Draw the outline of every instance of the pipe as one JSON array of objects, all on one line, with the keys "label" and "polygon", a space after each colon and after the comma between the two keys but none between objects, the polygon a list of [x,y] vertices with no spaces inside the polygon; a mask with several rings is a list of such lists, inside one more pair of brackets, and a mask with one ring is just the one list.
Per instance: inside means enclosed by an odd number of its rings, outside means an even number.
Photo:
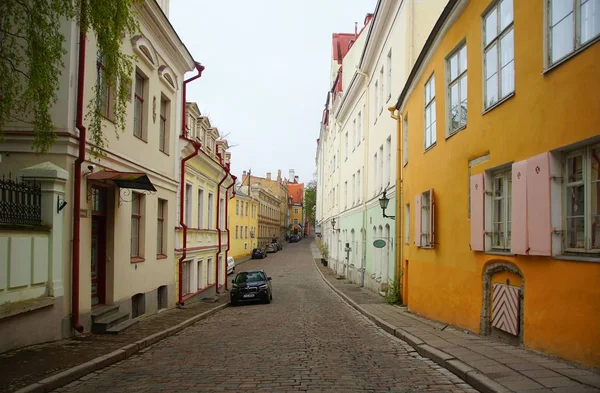
[{"label": "pipe", "polygon": [[[392,119],[396,120],[399,141],[397,151],[397,159],[399,170],[397,170],[397,182],[399,189],[399,201],[397,208],[396,216],[401,218],[396,220],[396,233],[398,234],[396,246],[399,254],[399,264],[396,264],[399,268],[395,275],[398,284],[402,285],[403,291],[404,292],[404,284],[399,282],[403,271],[403,247],[404,249],[403,240],[404,236],[403,231],[404,227],[403,225],[405,219],[410,219],[400,212],[404,205],[403,198],[403,183],[404,151],[403,120],[404,118],[398,109],[398,115],[394,114],[396,107],[388,107],[388,110]],[[407,304],[403,293],[401,293],[403,304]]]},{"label": "pipe", "polygon": [[178,262],[178,279],[179,283],[178,294],[178,303],[180,306],[184,306],[183,297],[183,279],[182,270],[183,262],[187,256],[187,225],[184,219],[185,184],[185,165],[188,160],[198,155],[201,144],[196,141],[192,142],[194,148],[193,152],[181,160],[180,181],[180,225],[183,229],[182,255]]},{"label": "pipe", "polygon": [[195,62],[195,67],[198,72],[196,75],[186,80],[184,80],[182,92],[183,101],[182,106],[182,125],[180,138],[187,141],[191,142],[194,148],[192,153],[181,160],[180,177],[180,225],[183,229],[182,255],[178,262],[178,281],[179,285],[178,292],[178,305],[183,306],[183,284],[182,265],[184,260],[187,256],[187,226],[184,220],[185,183],[185,163],[190,159],[198,155],[201,144],[188,138],[187,127],[187,119],[186,90],[187,84],[199,78],[205,68],[199,62]]},{"label": "pipe", "polygon": [[356,73],[364,77],[365,79],[365,107],[363,125],[363,127],[366,122],[367,126],[363,128],[363,133],[366,145],[364,150],[362,175],[363,179],[362,188],[364,191],[362,197],[363,212],[362,216],[362,227],[364,231],[362,238],[363,248],[362,246],[361,275],[361,282],[360,286],[364,287],[366,268],[367,240],[367,214],[366,203],[368,187],[368,180],[369,178],[364,168],[368,168],[368,156],[369,138],[368,134],[370,122],[369,119],[370,108],[369,97],[369,75],[362,71],[356,65]]},{"label": "pipe", "polygon": [[223,183],[227,178],[230,174],[230,170],[229,165],[223,165],[223,159],[220,152],[217,149],[216,153],[219,158],[220,165],[225,171],[225,175],[218,185],[217,190],[217,206],[216,210],[217,218],[217,226],[216,224],[218,235],[218,250],[216,256],[215,270],[216,272],[216,293],[219,294],[219,278],[218,274],[219,270],[219,257],[221,253],[222,241],[221,231],[220,226],[220,217],[221,219],[220,210],[220,195],[221,187]]},{"label": "pipe", "polygon": [[[227,246],[225,254],[225,268],[227,269],[228,254],[230,250],[230,233],[229,229],[228,210],[228,206],[229,204],[227,200],[225,207],[226,230],[227,234]],[[229,190],[234,186],[237,178],[235,175],[230,174],[232,181],[231,185],[227,188],[226,195],[228,195]],[[228,280],[226,277],[225,282],[225,290],[228,291]],[[233,199],[235,196],[235,189],[234,187],[232,195],[230,199]]]},{"label": "pipe", "polygon": [[[71,287],[72,297],[71,302],[72,310],[72,326],[77,332],[81,333],[85,330],[79,319],[79,310],[80,254],[80,228],[81,190],[82,164],[85,160],[86,144],[86,128],[83,123],[83,110],[84,90],[85,72],[86,38],[84,31],[80,27],[79,40],[78,70],[76,113],[76,127],[79,131],[78,150],[78,156],[75,161],[74,175],[73,228],[72,259],[72,280]],[[85,15],[84,3],[86,2],[82,2],[82,15]]]}]

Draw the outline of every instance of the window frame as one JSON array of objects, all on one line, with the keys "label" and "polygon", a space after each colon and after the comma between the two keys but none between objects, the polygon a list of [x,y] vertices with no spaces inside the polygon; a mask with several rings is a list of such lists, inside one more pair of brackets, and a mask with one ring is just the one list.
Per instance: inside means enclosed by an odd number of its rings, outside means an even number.
[{"label": "window frame", "polygon": [[160,151],[168,156],[169,155],[168,136],[168,118],[167,120],[168,109],[170,106],[170,101],[162,95],[160,101],[160,114],[159,137],[159,151]]},{"label": "window frame", "polygon": [[[421,248],[433,248],[433,243],[431,237],[432,232],[433,234],[432,222],[431,218],[432,210],[431,205],[432,207],[431,189],[421,193],[421,229],[420,233],[421,239]],[[428,203],[426,206],[425,204],[426,199]],[[427,214],[424,214],[424,211],[427,211]]]},{"label": "window frame", "polygon": [[[133,135],[137,138],[141,140],[145,141],[144,125],[144,107],[145,105],[144,92],[147,79],[140,72],[136,70],[134,81],[134,126]],[[139,105],[139,111],[140,115],[139,118],[139,122],[140,123],[136,123],[135,109]],[[140,82],[140,86],[141,96],[138,92],[138,81]],[[139,127],[139,134],[137,136],[138,129]],[[138,128],[136,124],[139,124]]]},{"label": "window frame", "polygon": [[[463,39],[445,58],[446,77],[446,138],[449,138],[467,127],[468,121],[468,107],[464,125],[460,124],[462,109],[462,89],[461,85],[462,79],[466,79],[467,85],[467,92],[465,92],[465,100],[468,106],[468,51],[466,39]],[[459,123],[457,127],[453,129],[452,122],[452,88],[454,85],[458,85],[459,113]],[[454,79],[452,79],[451,72],[451,65],[452,59],[456,56],[457,58],[457,71],[458,73]],[[460,52],[465,48],[465,53],[466,63],[464,71],[460,72]]]},{"label": "window frame", "polygon": [[[436,145],[437,139],[437,109],[435,89],[435,75],[434,73],[426,80],[424,87],[424,101],[425,103],[423,116],[424,120],[424,152]],[[432,116],[435,115],[435,120],[428,125],[426,115],[427,111],[432,105],[433,107]],[[427,87],[430,83],[434,83],[431,89],[432,94],[429,100],[427,100]],[[431,143],[427,146],[427,137],[428,131],[430,134],[430,139]],[[434,123],[435,125],[435,131],[431,133]]]},{"label": "window frame", "polygon": [[[100,93],[101,99],[97,101],[96,105],[96,109],[102,116],[111,121],[115,120],[114,119],[114,113],[111,105],[113,105],[111,98],[113,94],[112,89],[108,85],[105,74],[106,74],[106,68],[104,64],[104,58],[98,51],[96,64],[97,68],[97,88],[100,88],[104,91]],[[106,100],[104,104],[100,104],[104,102],[102,98]]]},{"label": "window frame", "polygon": [[[514,4],[513,0],[497,0],[489,6],[482,15],[482,36],[483,84],[483,96],[484,112],[503,102],[507,98],[514,94],[516,89],[514,68],[515,66],[514,38]],[[502,71],[503,67],[501,65],[502,39],[512,32],[513,34],[513,40],[512,63],[513,73],[512,90],[504,95],[502,95],[501,87],[502,85]],[[488,89],[487,82],[489,78],[487,74],[487,54],[495,44],[496,46],[496,71],[497,79],[496,94],[497,92],[496,100],[488,105],[487,99]],[[502,30],[501,21],[500,4],[511,1],[513,9],[511,22]],[[487,27],[486,23],[488,16],[496,10],[496,36],[486,45],[486,35]]]},{"label": "window frame", "polygon": [[[486,173],[490,181],[490,191],[486,193],[486,210],[490,217],[490,221],[486,228],[486,232],[489,236],[489,246],[485,248],[489,251],[500,252],[511,252],[511,225],[512,219],[511,215],[512,197],[512,166],[505,166]],[[496,245],[495,242],[497,230],[496,225],[498,222],[502,224],[502,230],[503,234],[502,245]],[[496,221],[495,211],[496,205],[496,201],[501,201],[503,212],[502,217],[502,221]],[[496,179],[502,179],[503,185],[503,196],[496,196]]]},{"label": "window frame", "polygon": [[[130,246],[130,257],[132,261],[137,260],[142,258],[142,246],[141,237],[142,233],[141,229],[142,221],[142,199],[141,201],[142,195],[136,192],[132,192],[131,213],[131,223]],[[134,253],[134,239],[136,239],[135,242],[137,251]],[[134,234],[134,222],[136,223],[135,230],[135,237]]]},{"label": "window frame", "polygon": [[157,256],[166,256],[165,249],[165,223],[165,213],[167,201],[158,197],[157,223]]}]

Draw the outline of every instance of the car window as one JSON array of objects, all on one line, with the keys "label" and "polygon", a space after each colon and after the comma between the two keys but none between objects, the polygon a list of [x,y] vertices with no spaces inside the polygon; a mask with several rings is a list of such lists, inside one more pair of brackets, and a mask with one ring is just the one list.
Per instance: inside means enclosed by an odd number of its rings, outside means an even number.
[{"label": "car window", "polygon": [[235,279],[235,283],[247,283],[260,281],[264,281],[265,277],[262,272],[242,272],[237,275]]}]

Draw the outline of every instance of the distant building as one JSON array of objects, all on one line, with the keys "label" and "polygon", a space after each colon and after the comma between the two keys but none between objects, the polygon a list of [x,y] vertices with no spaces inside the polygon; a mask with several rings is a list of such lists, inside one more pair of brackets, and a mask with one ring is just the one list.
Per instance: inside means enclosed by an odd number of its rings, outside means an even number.
[{"label": "distant building", "polygon": [[250,255],[253,248],[257,247],[258,243],[258,239],[257,235],[259,226],[258,221],[258,215],[260,207],[260,202],[250,195],[246,194],[247,188],[238,186],[234,197],[229,200],[229,221],[231,246],[230,255],[237,259]]}]

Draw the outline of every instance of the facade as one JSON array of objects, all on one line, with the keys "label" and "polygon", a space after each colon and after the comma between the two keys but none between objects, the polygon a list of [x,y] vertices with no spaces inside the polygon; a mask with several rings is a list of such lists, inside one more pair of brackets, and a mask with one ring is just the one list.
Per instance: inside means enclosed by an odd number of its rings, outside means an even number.
[{"label": "facade", "polygon": [[[400,217],[393,212],[398,194],[396,186],[397,138],[396,124],[389,119],[388,106],[393,105],[392,97],[399,94],[421,47],[446,2],[441,0],[423,2],[415,1],[386,0],[378,2],[375,13],[366,15],[364,27],[350,36],[346,34],[333,34],[332,88],[328,94],[317,149],[317,172],[318,192],[316,212],[316,224],[328,249],[330,267],[353,282],[377,292],[385,293],[389,286],[398,280],[399,270],[396,263],[396,221],[384,217],[378,200],[385,194],[391,201],[386,215]],[[381,249],[374,246],[375,240],[382,240],[386,243]]]},{"label": "facade", "polygon": [[403,298],[411,311],[485,335],[499,336],[508,341],[593,366],[600,366],[600,301],[600,232],[598,194],[600,143],[600,76],[596,62],[600,56],[598,9],[595,21],[586,12],[593,12],[578,3],[559,0],[531,1],[475,1],[451,0],[438,20],[399,97],[396,107],[401,140],[405,141],[400,162],[403,169],[397,183],[403,183],[404,202],[397,202],[397,211],[405,212],[397,258],[402,260]]},{"label": "facade", "polygon": [[279,240],[279,236],[281,229],[281,217],[285,211],[285,206],[277,196],[273,194],[270,190],[257,182],[249,186],[241,186],[242,192],[249,194],[254,200],[258,202],[256,214],[256,222],[257,226],[256,237],[256,246],[263,248],[270,243],[274,238]]},{"label": "facade", "polygon": [[184,170],[184,181],[180,186],[177,203],[183,213],[183,218],[178,212],[178,224],[176,232],[176,257],[173,264],[177,285],[178,303],[182,304],[199,294],[204,298],[218,293],[222,286],[227,284],[226,275],[226,262],[228,244],[227,221],[226,209],[233,194],[233,180],[227,169],[230,161],[227,142],[221,139],[218,129],[212,126],[208,117],[202,115],[196,103],[186,103],[187,135],[180,137],[180,148],[179,161],[188,158],[181,166]]},{"label": "facade", "polygon": [[[76,331],[102,331],[107,325],[92,323],[108,309],[118,308],[121,323],[127,324],[139,316],[176,305],[175,277],[173,273],[175,241],[176,212],[178,184],[178,131],[181,124],[183,75],[194,69],[194,61],[156,1],[146,1],[136,5],[140,20],[141,33],[123,40],[123,51],[135,58],[131,103],[127,110],[127,126],[117,140],[112,108],[107,104],[114,93],[109,90],[96,108],[105,113],[104,132],[108,142],[103,156],[94,161],[90,155],[91,138],[85,134],[86,121],[83,116],[88,103],[95,98],[93,88],[105,71],[98,57],[94,35],[80,41],[76,23],[66,22],[61,30],[66,38],[65,69],[61,72],[57,103],[52,109],[52,116],[59,138],[46,155],[40,157],[31,151],[32,132],[26,124],[11,124],[5,131],[6,139],[3,143],[2,172],[27,175],[27,181],[45,182],[46,173],[54,181],[43,192],[52,191],[54,205],[41,212],[43,225],[53,225],[50,234],[42,231],[29,248],[25,243],[28,235],[20,229],[12,232],[2,230],[0,244],[10,244],[10,250],[29,249],[36,255],[52,245],[49,259],[32,258],[35,269],[14,269],[15,254],[9,255],[8,248],[1,247],[0,266],[4,271],[0,273],[0,304],[8,304],[16,313],[0,322],[0,331],[11,330],[14,341],[18,346],[70,336]],[[36,335],[27,333],[30,326],[44,326],[44,331]],[[27,303],[35,303],[41,307],[32,307]],[[53,272],[50,277],[42,272]]]},{"label": "facade", "polygon": [[260,207],[260,203],[252,197],[243,192],[241,187],[236,187],[235,196],[229,200],[229,216],[230,236],[231,246],[230,255],[237,259],[251,255],[252,249],[258,246],[257,232],[258,228],[258,212]]},{"label": "facade", "polygon": [[[242,184],[247,185],[249,181],[251,185],[259,184],[263,190],[268,190],[268,195],[272,195],[276,198],[278,203],[269,203],[269,208],[278,210],[277,223],[277,228],[274,228],[272,223],[269,220],[268,228],[264,227],[263,237],[270,237],[270,241],[274,237],[283,243],[286,234],[289,234],[290,217],[289,210],[289,197],[287,189],[288,180],[281,177],[281,170],[278,170],[277,178],[272,180],[270,172],[266,173],[266,177],[262,177],[252,176],[250,172],[243,171]],[[270,218],[270,214],[267,209],[264,216]],[[261,237],[259,228],[259,238]],[[267,193],[264,197],[267,198]]]},{"label": "facade", "polygon": [[298,182],[293,170],[290,170],[290,179],[287,186],[289,195],[291,199],[291,204],[289,208],[290,214],[290,223],[291,233],[303,236],[305,232],[304,196],[304,184]]}]

